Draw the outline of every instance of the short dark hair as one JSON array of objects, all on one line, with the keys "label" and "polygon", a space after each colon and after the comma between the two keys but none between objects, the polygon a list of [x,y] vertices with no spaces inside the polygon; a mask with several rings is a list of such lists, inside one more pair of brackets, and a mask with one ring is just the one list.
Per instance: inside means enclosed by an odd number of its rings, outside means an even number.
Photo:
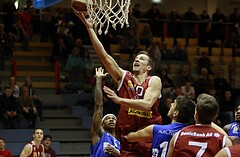
[{"label": "short dark hair", "polygon": [[0,141],[1,140],[5,141],[3,142],[6,143],[6,140],[2,137],[0,137]]},{"label": "short dark hair", "polygon": [[43,140],[44,140],[48,138],[49,138],[51,142],[52,140],[52,136],[48,134],[46,135],[44,135]]},{"label": "short dark hair", "polygon": [[195,109],[196,105],[195,102],[188,97],[186,96],[179,96],[175,99],[176,101],[176,105],[175,110],[178,110],[179,112],[178,116],[176,121],[181,123],[188,124],[193,124],[194,122],[194,117]]},{"label": "short dark hair", "polygon": [[200,94],[197,99],[197,103],[196,110],[198,115],[198,119],[201,124],[211,124],[211,123],[214,119],[218,113],[219,109],[219,107],[218,103],[214,97],[208,94]]},{"label": "short dark hair", "polygon": [[139,54],[144,54],[148,56],[149,58],[148,66],[149,64],[152,68],[153,69],[155,65],[155,64],[149,53],[146,51],[139,51],[136,56],[141,55]]}]

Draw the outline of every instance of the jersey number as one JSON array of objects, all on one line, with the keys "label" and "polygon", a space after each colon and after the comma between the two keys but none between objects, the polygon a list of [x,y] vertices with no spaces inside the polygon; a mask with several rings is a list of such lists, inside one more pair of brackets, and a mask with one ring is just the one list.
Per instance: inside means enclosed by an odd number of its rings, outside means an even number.
[{"label": "jersey number", "polygon": [[206,150],[208,144],[203,142],[198,142],[190,141],[189,140],[188,145],[193,146],[201,147],[199,148],[201,149],[197,152],[196,157],[202,157],[202,156]]},{"label": "jersey number", "polygon": [[167,150],[168,144],[168,143],[166,140],[164,143],[163,141],[160,145],[160,149],[161,147],[162,149],[161,157],[166,157]]}]

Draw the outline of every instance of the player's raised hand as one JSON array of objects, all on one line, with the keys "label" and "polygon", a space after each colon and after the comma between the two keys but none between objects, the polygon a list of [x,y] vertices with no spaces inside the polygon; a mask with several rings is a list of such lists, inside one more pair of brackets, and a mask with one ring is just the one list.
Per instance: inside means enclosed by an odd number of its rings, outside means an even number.
[{"label": "player's raised hand", "polygon": [[73,12],[80,18],[78,19],[82,19],[81,20],[87,28],[93,28],[93,24],[91,20],[89,19],[91,18],[86,18],[84,13],[79,12],[75,11]]},{"label": "player's raised hand", "polygon": [[107,76],[108,74],[109,73],[104,73],[104,69],[101,67],[97,68],[95,68],[95,77],[98,78],[103,78]]}]

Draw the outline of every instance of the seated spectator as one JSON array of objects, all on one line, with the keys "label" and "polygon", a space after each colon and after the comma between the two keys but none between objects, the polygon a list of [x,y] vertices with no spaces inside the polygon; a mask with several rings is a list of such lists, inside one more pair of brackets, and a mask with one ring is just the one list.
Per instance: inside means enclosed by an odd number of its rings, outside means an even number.
[{"label": "seated spectator", "polygon": [[154,61],[156,64],[157,65],[161,64],[160,63],[161,57],[162,55],[160,50],[159,43],[156,41],[152,41],[150,46],[147,51],[148,51],[151,57]]},{"label": "seated spectator", "polygon": [[26,76],[28,77],[25,77],[25,81],[20,90],[20,93],[22,93],[22,87],[28,87],[29,95],[30,96],[33,98],[34,104],[37,110],[37,114],[40,118],[41,122],[42,121],[44,120],[43,116],[42,103],[42,102],[37,94],[35,89],[32,83],[32,80],[30,76]]},{"label": "seated spectator", "polygon": [[56,153],[54,149],[51,147],[52,141],[52,136],[50,135],[44,135],[43,139],[43,143],[44,149],[45,157],[56,157]]},{"label": "seated spectator", "polygon": [[225,94],[224,93],[225,90],[230,88],[231,87],[227,80],[224,78],[223,73],[223,69],[219,69],[221,68],[217,69],[216,69],[214,73],[214,76],[213,83],[219,97],[221,97]]},{"label": "seated spectator", "polygon": [[9,85],[12,91],[14,97],[19,98],[19,89],[18,85],[16,85],[15,77],[11,76],[9,79]]},{"label": "seated spectator", "polygon": [[142,15],[141,6],[138,2],[137,4],[135,4],[132,10],[132,16],[136,17],[137,18],[142,18]]},{"label": "seated spectator", "polygon": [[209,57],[208,58],[208,53],[206,52],[201,52],[201,56],[198,60],[198,72],[200,73],[202,68],[206,68],[210,74],[211,72],[211,61]]},{"label": "seated spectator", "polygon": [[22,19],[17,19],[16,23],[14,24],[10,30],[9,34],[9,38],[11,47],[13,47],[15,42],[21,42],[23,47],[22,46],[23,50],[29,49],[28,48],[28,43],[29,45],[28,39],[28,35],[27,37],[26,31],[23,26],[21,20]]},{"label": "seated spectator", "polygon": [[185,50],[183,49],[178,45],[174,47],[172,51],[174,52],[172,52],[173,56],[173,60],[180,61],[187,61],[187,54]]},{"label": "seated spectator", "polygon": [[126,29],[122,40],[121,43],[121,47],[120,52],[122,53],[126,53],[130,54],[131,57],[132,55],[132,54],[136,53],[138,49],[138,45],[136,36],[135,31],[136,30],[130,29]]},{"label": "seated spectator", "polygon": [[53,63],[58,60],[61,61],[65,62],[65,59],[68,55],[68,51],[63,39],[62,38],[58,38],[57,43],[53,45],[52,52],[50,59],[51,62]]},{"label": "seated spectator", "polygon": [[4,94],[1,95],[0,100],[1,108],[0,106],[1,115],[0,113],[1,118],[5,124],[5,127],[8,129],[13,129],[20,128],[20,122],[22,118],[21,114],[20,113],[20,105],[16,98],[12,95],[12,92],[10,87],[8,86],[4,88]]},{"label": "seated spectator", "polygon": [[163,125],[170,124],[171,122],[171,120],[167,115],[171,106],[173,102],[173,99],[169,97],[166,97],[168,98],[164,98],[166,99],[162,101],[162,99],[159,107],[159,112],[161,115],[162,119],[162,123]]},{"label": "seated spectator", "polygon": [[230,89],[226,89],[224,93],[224,95],[219,104],[220,108],[219,114],[219,118],[222,124],[222,126],[223,126],[229,123],[233,122],[234,118],[234,114],[235,100],[234,96],[232,95],[232,91]]},{"label": "seated spectator", "polygon": [[174,86],[174,84],[171,78],[169,77],[167,68],[163,68],[161,69],[159,70],[161,71],[157,70],[156,69],[156,74],[161,78],[162,84],[162,93],[163,95],[168,94],[173,90]]},{"label": "seated spectator", "polygon": [[160,50],[162,54],[162,60],[173,60],[173,53],[172,49],[167,48],[165,43],[163,42],[161,46]]},{"label": "seated spectator", "polygon": [[180,70],[180,74],[178,76],[177,80],[177,84],[178,86],[182,86],[185,85],[186,81],[187,82],[193,83],[194,81],[194,80],[190,72],[190,67],[186,65],[184,65]]},{"label": "seated spectator", "polygon": [[6,142],[4,138],[0,137],[0,156],[3,157],[13,157],[12,152],[8,149],[6,147]]},{"label": "seated spectator", "polygon": [[198,95],[202,93],[207,93],[208,90],[213,86],[212,81],[209,77],[208,72],[209,71],[205,68],[202,68],[200,74],[199,79],[195,82],[195,86],[196,94]]},{"label": "seated spectator", "polygon": [[22,92],[20,97],[19,100],[21,107],[23,117],[29,122],[29,126],[30,128],[34,128],[35,126],[37,114],[37,110],[34,104],[34,102],[33,97],[29,96],[29,91],[28,87],[22,87],[22,91],[20,92]]},{"label": "seated spectator", "polygon": [[194,87],[192,86],[191,82],[187,81],[186,82],[184,86],[181,86],[181,90],[183,95],[188,97],[192,99],[193,100],[195,100],[196,96]]},{"label": "seated spectator", "polygon": [[149,46],[150,46],[153,40],[153,36],[150,25],[147,23],[146,23],[140,36],[140,43],[141,45],[145,45],[147,49]]},{"label": "seated spectator", "polygon": [[75,47],[72,49],[71,55],[70,53],[69,55],[66,63],[65,70],[66,71],[71,73],[73,68],[75,67],[79,67],[80,68],[84,66],[83,63],[83,61],[81,57],[80,58],[80,53],[79,48]]}]

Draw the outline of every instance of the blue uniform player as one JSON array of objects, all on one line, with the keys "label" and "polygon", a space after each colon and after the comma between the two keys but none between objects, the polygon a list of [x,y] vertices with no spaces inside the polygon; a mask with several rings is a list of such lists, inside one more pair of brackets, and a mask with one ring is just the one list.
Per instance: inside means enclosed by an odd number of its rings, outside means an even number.
[{"label": "blue uniform player", "polygon": [[233,123],[225,125],[223,129],[226,131],[230,139],[232,140],[233,144],[237,144],[240,143],[239,141],[240,135],[240,104],[236,107],[235,112],[235,121]]},{"label": "blue uniform player", "polygon": [[119,156],[120,154],[120,142],[114,137],[115,135],[115,130],[116,120],[117,120],[116,116],[112,114],[108,114],[103,117],[103,106],[102,85],[102,78],[106,76],[106,74],[104,74],[104,70],[100,67],[101,68],[96,68],[96,80],[95,95],[94,93],[95,99],[94,98],[95,105],[93,119],[93,124],[91,130],[91,142],[90,153],[90,157],[110,157]]},{"label": "blue uniform player", "polygon": [[172,119],[172,123],[168,125],[153,125],[147,126],[147,127],[136,132],[132,132],[127,135],[126,137],[128,141],[132,142],[136,142],[143,139],[152,138],[152,145],[151,156],[154,157],[163,157],[167,156],[168,146],[169,148],[169,143],[173,135],[184,127],[190,124],[194,123],[194,121],[195,103],[189,98],[184,96],[178,96],[171,105],[170,110],[169,108],[168,116]]}]

